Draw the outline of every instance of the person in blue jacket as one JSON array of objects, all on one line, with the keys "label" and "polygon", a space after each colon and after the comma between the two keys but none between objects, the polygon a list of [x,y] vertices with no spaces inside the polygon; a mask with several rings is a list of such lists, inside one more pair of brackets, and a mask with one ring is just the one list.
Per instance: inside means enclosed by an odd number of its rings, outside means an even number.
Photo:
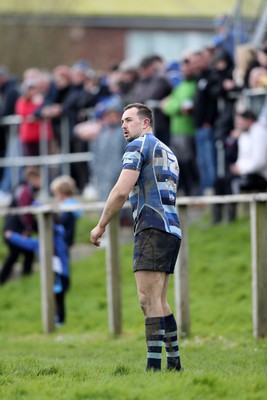
[{"label": "person in blue jacket", "polygon": [[[75,205],[79,204],[77,199],[74,197],[77,192],[77,188],[74,179],[67,175],[63,175],[55,178],[50,185],[50,189],[55,198],[60,204],[65,205]],[[67,211],[61,212],[58,216],[58,222],[64,226],[65,232],[65,240],[69,250],[75,241],[75,233],[76,223],[78,219],[82,216],[82,210],[74,210],[72,211]]]},{"label": "person in blue jacket", "polygon": [[[69,262],[68,247],[65,240],[65,231],[62,225],[54,223],[53,226],[53,239],[54,251],[53,260],[54,282],[54,289],[56,308],[55,322],[57,326],[63,325],[66,319],[65,300],[65,295],[69,287]],[[39,256],[40,242],[38,238],[25,236],[24,235],[13,231],[7,230],[4,234],[6,241],[25,250],[35,251]]]}]

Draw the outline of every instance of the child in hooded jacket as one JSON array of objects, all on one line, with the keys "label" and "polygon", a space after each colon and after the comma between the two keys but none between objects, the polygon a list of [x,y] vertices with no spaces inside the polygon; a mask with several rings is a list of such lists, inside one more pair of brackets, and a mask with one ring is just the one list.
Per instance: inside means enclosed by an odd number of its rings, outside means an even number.
[{"label": "child in hooded jacket", "polygon": [[[56,308],[55,322],[57,326],[63,325],[66,318],[65,299],[65,295],[69,288],[69,261],[68,248],[65,239],[65,230],[62,225],[54,223],[53,226],[53,237],[54,253],[53,257],[54,285],[53,289],[54,289]],[[22,234],[9,230],[4,233],[6,241],[25,250],[34,251],[39,255],[40,247],[40,243],[38,238],[25,236]]]}]

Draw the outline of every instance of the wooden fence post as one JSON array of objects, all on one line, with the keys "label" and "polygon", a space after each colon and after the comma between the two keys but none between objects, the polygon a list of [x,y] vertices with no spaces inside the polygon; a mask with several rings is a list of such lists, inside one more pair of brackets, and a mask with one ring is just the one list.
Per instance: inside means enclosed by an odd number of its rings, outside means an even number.
[{"label": "wooden fence post", "polygon": [[40,256],[41,278],[41,285],[42,307],[42,315],[44,332],[47,333],[54,331],[55,326],[54,322],[55,310],[55,303],[53,290],[54,280],[54,276],[52,267],[53,249],[53,242],[52,219],[52,213],[46,212],[38,215],[39,228],[40,248]]},{"label": "wooden fence post", "polygon": [[108,308],[109,326],[110,332],[115,335],[119,335],[122,330],[121,314],[122,316],[121,307],[121,271],[119,249],[119,219],[118,215],[111,220],[107,227],[107,240],[108,240],[106,252],[107,283],[107,292]]},{"label": "wooden fence post", "polygon": [[251,204],[251,238],[252,250],[251,248],[252,256],[252,302],[253,324],[253,333],[255,338],[267,337],[267,202],[254,200]]},{"label": "wooden fence post", "polygon": [[182,230],[182,240],[179,255],[176,264],[174,277],[175,297],[175,302],[176,314],[178,325],[178,333],[180,337],[182,337],[190,334],[190,316],[189,293],[189,258],[188,235],[187,208],[187,206],[183,205],[178,205],[180,222]]}]

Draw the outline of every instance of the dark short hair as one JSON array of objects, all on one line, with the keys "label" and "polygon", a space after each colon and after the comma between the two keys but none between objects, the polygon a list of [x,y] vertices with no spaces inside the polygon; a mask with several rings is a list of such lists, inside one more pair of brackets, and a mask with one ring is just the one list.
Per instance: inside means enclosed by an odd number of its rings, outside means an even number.
[{"label": "dark short hair", "polygon": [[140,103],[134,103],[127,105],[123,110],[124,112],[129,109],[134,108],[138,109],[137,115],[142,118],[148,118],[150,121],[151,126],[153,126],[153,114],[151,108],[144,104]]},{"label": "dark short hair", "polygon": [[245,110],[241,112],[236,113],[238,114],[237,115],[245,119],[250,120],[251,120],[255,121],[257,118],[255,113],[251,110]]},{"label": "dark short hair", "polygon": [[140,68],[146,68],[152,65],[153,65],[156,60],[154,55],[151,55],[144,57],[141,61],[139,65]]},{"label": "dark short hair", "polygon": [[266,56],[267,54],[267,46],[263,46],[265,47],[261,47],[258,49],[261,53],[262,51]]}]

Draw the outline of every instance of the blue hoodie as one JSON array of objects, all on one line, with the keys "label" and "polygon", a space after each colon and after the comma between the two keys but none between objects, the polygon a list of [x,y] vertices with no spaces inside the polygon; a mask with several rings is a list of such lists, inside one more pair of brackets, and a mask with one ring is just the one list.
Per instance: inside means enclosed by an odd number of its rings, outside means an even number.
[{"label": "blue hoodie", "polygon": [[[56,278],[55,276],[54,293],[60,293],[63,289],[60,279],[59,280],[60,276],[67,278],[69,277],[69,262],[68,249],[65,240],[65,231],[63,226],[58,224],[53,224],[54,251],[53,264],[53,269],[55,272]],[[6,240],[11,243],[23,249],[28,250],[35,251],[39,255],[40,247],[40,243],[38,238],[32,237],[27,237],[15,232],[12,232],[10,237]]]},{"label": "blue hoodie", "polygon": [[[60,224],[62,224],[65,230],[65,241],[68,247],[70,247],[74,244],[75,234],[75,227],[77,219],[81,217],[83,213],[81,210],[76,210],[74,211],[70,211],[62,212],[60,215]],[[62,205],[74,205],[78,204],[78,202],[76,198],[70,197],[61,202]]]}]

